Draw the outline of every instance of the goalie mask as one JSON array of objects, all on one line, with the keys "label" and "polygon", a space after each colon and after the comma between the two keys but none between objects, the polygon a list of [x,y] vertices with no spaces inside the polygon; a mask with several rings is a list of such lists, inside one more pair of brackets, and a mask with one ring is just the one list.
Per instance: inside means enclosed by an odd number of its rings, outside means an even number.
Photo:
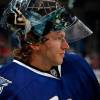
[{"label": "goalie mask", "polygon": [[50,31],[64,31],[66,34],[66,38],[67,42],[72,42],[77,41],[86,37],[92,34],[93,32],[80,20],[75,16],[72,16],[64,7],[61,3],[62,2],[59,2],[55,0],[35,0],[34,2],[30,1],[29,5],[28,6],[27,11],[31,12],[32,10],[32,14],[27,14],[27,18],[30,20],[32,27],[31,31],[32,30],[34,34],[41,38],[41,37],[45,35]]},{"label": "goalie mask", "polygon": [[[5,16],[1,19],[1,23],[5,28],[5,25],[8,29],[10,26],[10,29],[20,33],[24,35],[25,39],[26,40],[30,40],[27,36],[27,35],[30,31],[38,37],[38,39],[42,39],[40,38],[44,36],[45,35],[49,33],[47,32],[54,31],[64,31],[66,34],[66,41],[71,42],[73,42],[79,40],[88,36],[92,34],[93,32],[80,20],[75,16],[71,16],[71,14],[65,10],[65,9],[62,4],[61,5],[58,1],[52,0],[18,0],[12,0],[9,4],[7,9],[4,11],[3,16]],[[15,15],[13,16],[15,17],[11,18],[13,14]],[[13,23],[12,20],[9,19],[13,19]],[[7,23],[7,24],[4,23],[8,22]],[[46,27],[49,26],[51,27]]]}]

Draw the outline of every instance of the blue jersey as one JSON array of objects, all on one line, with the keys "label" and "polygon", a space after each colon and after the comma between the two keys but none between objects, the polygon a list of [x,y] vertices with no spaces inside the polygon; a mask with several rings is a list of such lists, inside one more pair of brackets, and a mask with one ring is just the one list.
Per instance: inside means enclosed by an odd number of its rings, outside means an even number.
[{"label": "blue jersey", "polygon": [[10,64],[6,66],[5,66],[1,69],[0,70],[0,100],[100,100],[100,96],[99,92],[100,88],[99,89],[99,84],[93,72],[88,64],[80,57],[74,54],[65,54],[64,60],[63,64],[59,67],[60,71],[59,69],[61,75],[60,78],[57,78],[47,73],[43,72],[41,72],[26,65],[16,60],[15,60]]}]

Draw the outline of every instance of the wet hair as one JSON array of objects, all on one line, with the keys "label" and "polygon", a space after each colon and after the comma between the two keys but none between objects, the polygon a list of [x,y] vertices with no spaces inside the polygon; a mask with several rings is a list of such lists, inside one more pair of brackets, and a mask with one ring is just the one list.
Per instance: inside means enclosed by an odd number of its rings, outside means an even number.
[{"label": "wet hair", "polygon": [[32,33],[34,32],[30,31],[27,35],[27,39],[25,39],[27,40],[23,39],[23,35],[21,41],[20,40],[21,44],[21,48],[15,49],[13,51],[13,57],[18,60],[21,61],[26,64],[30,64],[31,60],[32,50],[30,46],[28,45],[33,44],[35,44],[40,42],[39,39],[39,37]]},{"label": "wet hair", "polygon": [[30,64],[31,60],[32,49],[27,45],[23,45],[25,46],[20,47],[22,48],[14,49],[12,54],[14,58],[25,63],[26,64]]}]

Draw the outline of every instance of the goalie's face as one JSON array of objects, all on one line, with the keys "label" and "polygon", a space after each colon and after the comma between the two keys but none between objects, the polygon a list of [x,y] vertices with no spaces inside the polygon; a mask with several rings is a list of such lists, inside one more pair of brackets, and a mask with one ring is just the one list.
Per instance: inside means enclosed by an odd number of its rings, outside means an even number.
[{"label": "goalie's face", "polygon": [[65,50],[70,48],[69,47],[69,46],[65,39],[65,33],[63,31],[60,31],[56,32],[51,32],[49,33],[45,36],[43,37],[48,40],[46,41],[42,44],[40,45],[40,49],[41,55],[43,58],[43,60],[52,66],[54,66],[62,64],[64,56]]}]

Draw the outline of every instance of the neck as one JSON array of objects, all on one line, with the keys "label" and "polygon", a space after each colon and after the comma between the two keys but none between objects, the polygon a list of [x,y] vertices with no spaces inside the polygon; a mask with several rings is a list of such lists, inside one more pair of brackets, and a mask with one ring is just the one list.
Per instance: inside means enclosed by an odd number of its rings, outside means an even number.
[{"label": "neck", "polygon": [[36,68],[41,70],[44,71],[50,71],[50,70],[52,66],[53,65],[51,65],[44,60],[44,59],[39,56],[33,56],[31,61],[30,64],[31,66],[35,66]]}]

